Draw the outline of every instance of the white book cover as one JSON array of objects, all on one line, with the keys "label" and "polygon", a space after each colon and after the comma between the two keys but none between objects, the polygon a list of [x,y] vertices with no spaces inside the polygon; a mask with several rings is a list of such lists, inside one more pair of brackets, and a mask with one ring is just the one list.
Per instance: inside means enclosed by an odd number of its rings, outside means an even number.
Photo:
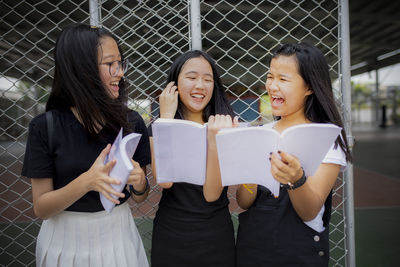
[{"label": "white book cover", "polygon": [[[116,160],[116,163],[109,173],[110,177],[120,180],[122,182],[118,185],[114,184],[110,185],[117,191],[121,193],[126,185],[129,175],[134,168],[131,160],[134,154],[142,134],[131,133],[122,138],[123,129],[121,128],[115,140],[112,145],[111,149],[109,153],[106,157],[104,163],[105,164],[113,160]],[[109,213],[111,212],[115,205],[114,203],[107,199],[104,195],[100,193],[100,199],[103,206],[105,210]],[[117,199],[117,196],[111,195],[113,198]]]},{"label": "white book cover", "polygon": [[207,134],[207,125],[185,120],[159,118],[152,124],[153,140],[153,147],[155,160],[157,180],[158,183],[171,182],[185,182],[198,185],[204,185],[206,173]]},{"label": "white book cover", "polygon": [[216,137],[222,184],[225,186],[248,183],[252,183],[262,185],[266,187],[277,197],[279,196],[280,184],[273,177],[270,171],[271,165],[268,159],[270,152],[284,151],[297,157],[299,160],[307,176],[312,176],[315,172],[339,134],[342,128],[332,124],[325,124],[311,123],[293,126],[284,130],[280,135],[276,130],[265,127],[255,127],[224,129],[219,132]]}]

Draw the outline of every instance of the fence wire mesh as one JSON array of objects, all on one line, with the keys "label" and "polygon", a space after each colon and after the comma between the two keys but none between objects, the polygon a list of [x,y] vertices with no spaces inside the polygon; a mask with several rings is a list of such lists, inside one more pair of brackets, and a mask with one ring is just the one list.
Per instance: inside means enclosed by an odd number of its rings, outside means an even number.
[{"label": "fence wire mesh", "polygon": [[[6,266],[33,266],[35,262],[34,255],[36,237],[41,223],[33,214],[30,181],[19,176],[23,160],[28,124],[33,117],[42,112],[49,93],[54,69],[53,52],[56,38],[63,27],[74,22],[90,23],[89,1],[69,0],[58,1],[54,0],[46,1],[28,0],[24,1],[2,0],[0,4],[1,23],[0,56],[0,110],[1,133],[0,138],[0,231],[0,264]],[[315,44],[322,50],[328,61],[333,80],[339,76],[339,48],[338,27],[339,4],[336,0],[318,1],[307,0],[303,1],[213,0],[202,0],[200,4],[203,49],[211,54],[216,61],[227,93],[236,113],[244,120],[254,124],[261,124],[272,120],[264,85],[269,55],[282,43],[305,41]],[[129,106],[140,113],[149,125],[158,114],[158,101],[157,97],[164,85],[168,69],[174,58],[191,48],[189,1],[177,0],[160,1],[152,0],[148,1],[98,0],[99,24],[112,31],[118,38],[125,56],[131,63],[126,79],[129,83]],[[331,257],[330,266],[344,266],[346,257],[344,223],[343,192],[344,180],[339,176],[334,191],[334,199],[330,232]],[[162,192],[151,177],[152,190],[147,200],[139,205],[130,203],[148,255],[151,249],[152,221]],[[237,226],[237,215],[242,211],[236,205],[233,187],[229,189],[232,217]],[[336,87],[336,94],[341,110],[341,91]]]}]

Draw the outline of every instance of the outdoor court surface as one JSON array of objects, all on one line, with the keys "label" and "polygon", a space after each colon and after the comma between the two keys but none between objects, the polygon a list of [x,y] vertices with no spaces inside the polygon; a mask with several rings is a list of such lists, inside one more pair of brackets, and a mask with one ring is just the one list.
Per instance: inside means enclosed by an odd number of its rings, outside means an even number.
[{"label": "outdoor court surface", "polygon": [[400,127],[388,127],[384,129],[378,127],[364,126],[356,126],[353,131],[356,141],[354,148],[354,183],[356,258],[357,266],[385,267],[400,266],[399,260],[400,250],[400,173]]}]

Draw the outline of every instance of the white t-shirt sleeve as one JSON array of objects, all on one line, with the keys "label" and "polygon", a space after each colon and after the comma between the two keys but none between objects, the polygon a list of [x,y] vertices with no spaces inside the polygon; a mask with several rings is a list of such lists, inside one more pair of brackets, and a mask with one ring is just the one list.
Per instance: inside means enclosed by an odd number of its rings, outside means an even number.
[{"label": "white t-shirt sleeve", "polygon": [[340,171],[344,171],[347,165],[346,158],[346,156],[344,152],[339,145],[335,148],[334,149],[335,143],[333,143],[330,149],[327,153],[325,157],[322,161],[322,163],[331,163],[336,164],[341,166]]}]

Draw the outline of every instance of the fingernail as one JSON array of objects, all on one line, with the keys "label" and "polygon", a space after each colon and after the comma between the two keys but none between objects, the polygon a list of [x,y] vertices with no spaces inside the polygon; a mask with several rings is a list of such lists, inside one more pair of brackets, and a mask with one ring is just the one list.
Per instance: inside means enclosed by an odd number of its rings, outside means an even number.
[{"label": "fingernail", "polygon": [[279,155],[281,152],[279,149],[278,151]]},{"label": "fingernail", "polygon": [[268,153],[271,155],[272,155],[272,152]]},{"label": "fingernail", "polygon": [[271,157],[269,157],[270,162],[271,161]]}]

